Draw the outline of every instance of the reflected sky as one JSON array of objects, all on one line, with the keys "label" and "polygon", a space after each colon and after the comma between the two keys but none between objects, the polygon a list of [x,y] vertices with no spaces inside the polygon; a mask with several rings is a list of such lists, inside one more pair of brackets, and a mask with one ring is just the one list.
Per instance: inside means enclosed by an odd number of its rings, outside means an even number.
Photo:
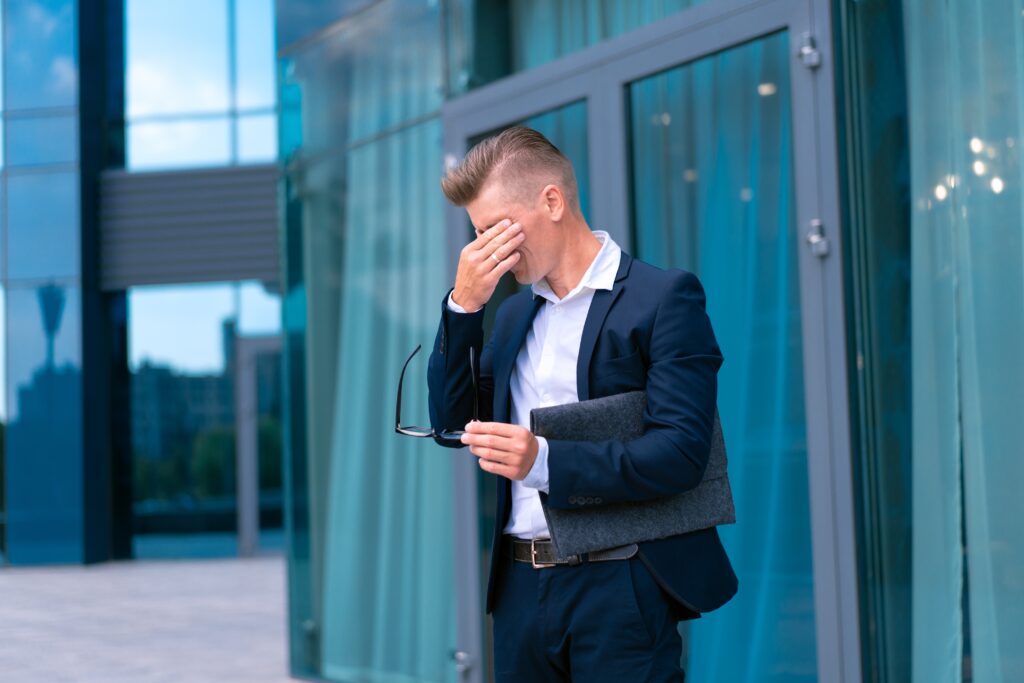
[{"label": "reflected sky", "polygon": [[[234,20],[229,21],[227,0],[181,0],[172,4],[148,0],[126,0],[126,113],[129,119],[127,167],[134,170],[225,165],[236,162],[264,162],[276,159],[276,124],[272,112],[237,124],[231,114],[233,106],[236,111],[273,110],[276,100],[273,0],[236,0]],[[232,158],[233,126],[237,125],[237,158]],[[232,56],[228,32],[235,31],[235,50]],[[231,82],[232,61],[235,69],[234,93]]]},{"label": "reflected sky", "polygon": [[173,2],[154,2],[150,0],[126,0],[126,62],[127,76],[126,105],[127,115],[132,118],[142,115],[225,111],[229,108],[227,32],[227,6],[225,0],[177,0]]},{"label": "reflected sky", "polygon": [[137,287],[129,291],[129,366],[134,372],[146,360],[153,364],[169,365],[179,370],[191,373],[222,372],[223,360],[221,322],[239,312],[239,332],[244,335],[271,334],[280,332],[280,305],[278,296],[267,293],[259,283],[245,282],[236,286],[230,283],[207,285]]},{"label": "reflected sky", "polygon": [[75,171],[8,175],[7,180],[7,253],[9,278],[42,278],[79,275],[79,177]]},{"label": "reflected sky", "polygon": [[78,71],[75,56],[75,2],[71,0],[7,0],[5,34],[6,41],[5,88],[5,109],[16,109],[67,106],[75,106],[77,98]]}]

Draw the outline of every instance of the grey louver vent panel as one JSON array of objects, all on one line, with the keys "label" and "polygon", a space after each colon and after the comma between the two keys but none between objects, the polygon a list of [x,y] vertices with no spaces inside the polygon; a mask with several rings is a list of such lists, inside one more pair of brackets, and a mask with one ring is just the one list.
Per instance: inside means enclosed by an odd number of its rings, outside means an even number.
[{"label": "grey louver vent panel", "polygon": [[138,285],[187,283],[255,279],[277,284],[280,270],[277,195],[278,168],[275,164],[167,172],[106,172],[102,178],[101,229],[101,287],[106,290],[119,290]]}]

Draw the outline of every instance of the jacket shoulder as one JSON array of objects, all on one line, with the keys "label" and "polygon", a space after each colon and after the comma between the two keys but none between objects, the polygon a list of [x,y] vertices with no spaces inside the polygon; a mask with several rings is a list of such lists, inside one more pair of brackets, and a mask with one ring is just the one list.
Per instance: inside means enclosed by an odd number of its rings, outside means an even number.
[{"label": "jacket shoulder", "polygon": [[633,257],[629,273],[629,278],[634,279],[644,286],[658,288],[654,291],[663,291],[670,289],[696,285],[701,288],[699,279],[695,273],[681,268],[673,268],[665,269]]}]

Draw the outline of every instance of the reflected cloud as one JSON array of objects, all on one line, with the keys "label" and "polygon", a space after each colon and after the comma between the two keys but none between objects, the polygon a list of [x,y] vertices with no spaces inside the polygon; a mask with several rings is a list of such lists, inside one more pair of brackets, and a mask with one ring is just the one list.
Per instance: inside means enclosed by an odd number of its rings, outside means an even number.
[{"label": "reflected cloud", "polygon": [[157,114],[191,113],[213,111],[226,111],[229,105],[228,94],[222,79],[216,78],[211,74],[201,75],[190,73],[175,72],[163,65],[140,60],[133,60],[128,69],[128,117],[135,117]]},{"label": "reflected cloud", "polygon": [[56,94],[60,95],[69,94],[74,95],[78,81],[78,77],[77,68],[73,60],[67,57],[57,57],[52,62],[49,70],[51,77],[50,89]]}]

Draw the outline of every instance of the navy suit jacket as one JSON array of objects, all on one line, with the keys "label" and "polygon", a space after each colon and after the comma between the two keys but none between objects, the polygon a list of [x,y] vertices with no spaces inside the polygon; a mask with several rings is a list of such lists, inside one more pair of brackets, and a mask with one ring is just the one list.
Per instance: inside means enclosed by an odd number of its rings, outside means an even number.
[{"label": "navy suit jacket", "polygon": [[[592,498],[599,504],[650,499],[679,493],[699,485],[708,461],[717,392],[717,372],[723,359],[706,312],[704,290],[695,274],[680,270],[661,270],[623,253],[613,289],[596,291],[585,321],[576,369],[578,396],[581,401],[636,390],[646,390],[645,435],[630,441],[549,441],[549,492],[540,494],[552,509],[575,507],[568,500]],[[434,429],[461,429],[472,417],[473,403],[468,350],[474,348],[480,359],[480,420],[509,422],[511,413],[510,377],[522,344],[544,299],[525,290],[507,298],[497,311],[492,338],[484,348],[482,311],[464,315],[450,311],[444,298],[439,328],[428,368],[430,416]],[[715,528],[640,543],[639,556],[674,602],[680,619],[695,618],[726,603],[737,591],[737,580]],[[511,512],[511,481],[497,476],[497,506],[486,607],[491,613],[499,597],[503,569],[498,542]]]}]

